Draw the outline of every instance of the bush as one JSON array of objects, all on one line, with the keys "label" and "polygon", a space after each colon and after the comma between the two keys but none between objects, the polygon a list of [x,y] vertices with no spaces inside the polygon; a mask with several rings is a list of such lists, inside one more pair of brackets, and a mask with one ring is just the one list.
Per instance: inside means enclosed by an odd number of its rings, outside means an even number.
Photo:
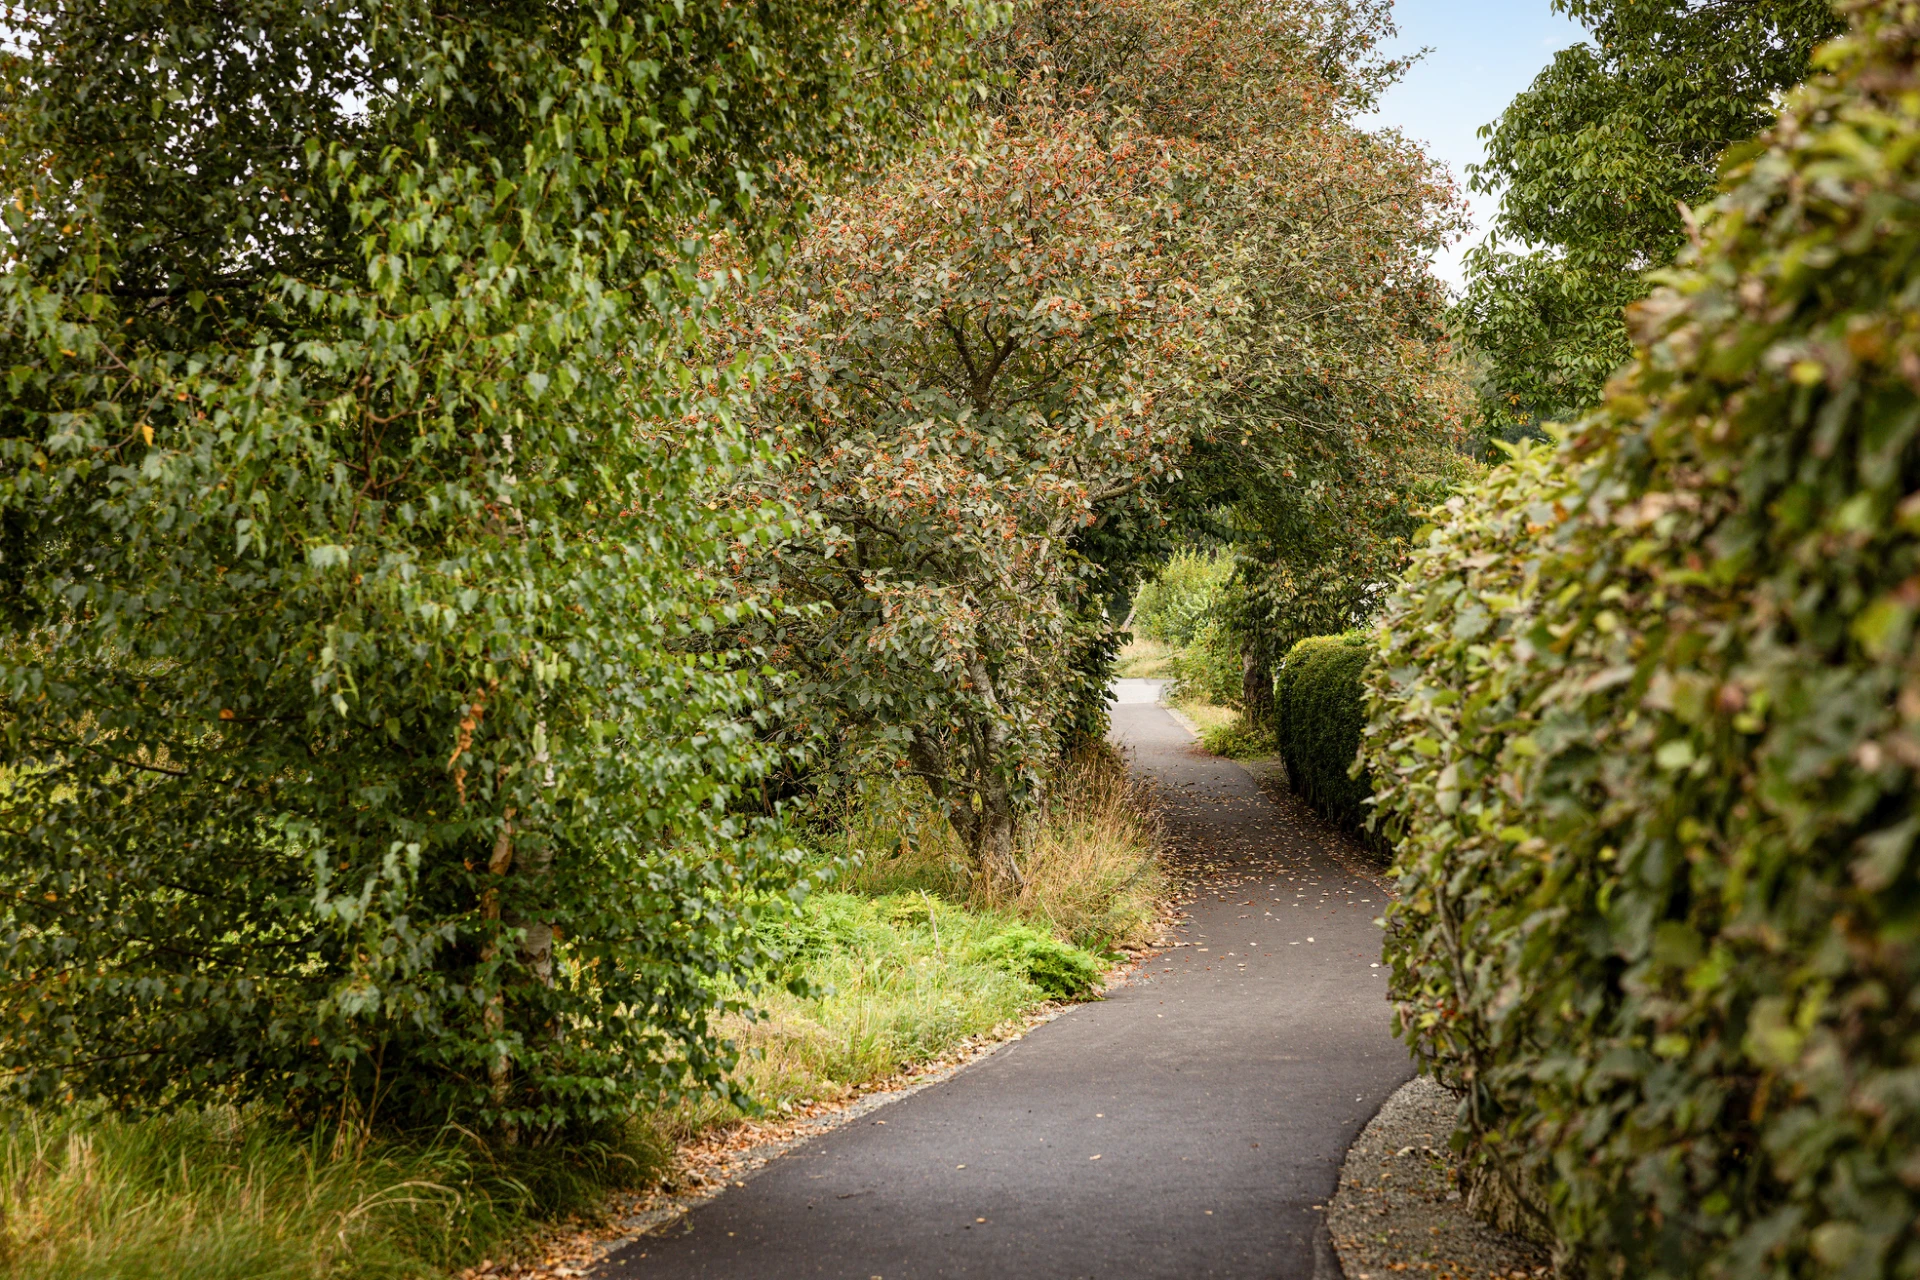
[{"label": "bush", "polygon": [[967,12],[945,6],[733,4],[454,7],[85,5],[29,0],[6,19],[28,56],[0,55],[5,242],[0,296],[0,714],[7,772],[0,800],[0,1075],[10,1094],[148,1108],[240,1096],[291,1110],[542,1137],[627,1112],[653,1093],[721,1079],[713,978],[739,962],[737,902],[790,881],[793,860],[729,810],[760,772],[754,678],[695,646],[741,615],[710,587],[727,542],[762,527],[713,512],[704,489],[743,453],[732,431],[665,448],[646,426],[726,413],[744,370],[688,370],[680,360],[713,295],[707,235],[754,250],[778,243],[805,201],[790,175],[844,171],[922,122],[967,35]]},{"label": "bush", "polygon": [[1065,1000],[1088,993],[1097,987],[1103,967],[1095,955],[1024,925],[1015,925],[996,935],[981,946],[978,953],[980,958],[1024,977],[1049,996]]},{"label": "bush", "polygon": [[1229,551],[1177,551],[1138,592],[1131,613],[1137,634],[1180,648],[1190,644],[1203,625],[1213,619],[1234,574],[1234,559]]},{"label": "bush", "polygon": [[1197,701],[1217,706],[1237,706],[1243,701],[1243,675],[1240,637],[1227,622],[1219,618],[1208,618],[1200,624],[1185,647],[1177,651],[1169,665],[1174,680],[1169,692],[1174,699]]},{"label": "bush", "polygon": [[1242,713],[1235,712],[1223,723],[1201,727],[1200,740],[1205,750],[1212,754],[1238,760],[1255,760],[1270,757],[1277,752],[1277,742],[1272,727],[1250,724]]},{"label": "bush", "polygon": [[1850,38],[1821,55],[1834,74],[1796,95],[1762,149],[1737,165],[1689,260],[1635,316],[1636,362],[1557,454],[1528,448],[1445,512],[1388,609],[1366,748],[1383,805],[1405,824],[1389,947],[1402,1034],[1461,1088],[1470,1156],[1535,1194],[1576,1276],[1920,1277],[1920,868],[1914,859],[1916,770],[1920,770],[1920,501],[1920,80],[1910,6],[1856,3]]},{"label": "bush", "polygon": [[1351,776],[1366,719],[1362,676],[1372,652],[1360,632],[1303,639],[1289,651],[1276,677],[1276,737],[1291,789],[1324,817],[1355,832],[1364,832],[1370,815],[1371,780],[1365,775]]}]

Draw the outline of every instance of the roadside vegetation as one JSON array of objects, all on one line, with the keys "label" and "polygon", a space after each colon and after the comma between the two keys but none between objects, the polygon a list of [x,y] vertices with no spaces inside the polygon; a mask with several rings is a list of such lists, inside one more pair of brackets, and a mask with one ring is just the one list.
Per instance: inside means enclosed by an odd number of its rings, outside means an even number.
[{"label": "roadside vegetation", "polygon": [[1456,1144],[1482,1203],[1555,1245],[1567,1276],[1920,1280],[1920,816],[1920,25],[1893,0],[1563,0],[1587,29],[1494,124],[1475,184],[1503,207],[1456,300],[1430,266],[1466,219],[1454,181],[1405,136],[1366,123],[1399,75],[1389,0],[786,0],[542,6],[26,0],[0,56],[0,1266],[9,1278],[443,1276],[664,1171],[679,1140],[865,1087],[1099,986],[1107,968],[1151,938],[1168,892],[1149,811],[1105,739],[1112,676],[1154,677],[1220,754],[1280,757],[1304,801],[1395,859],[1387,944],[1401,1036],[1462,1102]]},{"label": "roadside vegetation", "polygon": [[478,1260],[542,1222],[573,1212],[592,1213],[606,1189],[640,1183],[665,1171],[671,1151],[652,1128],[630,1122],[563,1149],[501,1150],[459,1132],[374,1137],[347,1126],[292,1130],[270,1109],[215,1106],[144,1117],[107,1114],[97,1108],[41,1109],[0,1114],[0,1274],[28,1280],[306,1280],[339,1275],[385,1278],[434,1276]]},{"label": "roadside vegetation", "polygon": [[676,1141],[803,1103],[838,1100],[975,1038],[1003,1032],[1046,1004],[1096,996],[1106,971],[1153,937],[1170,888],[1153,849],[1152,813],[1112,751],[1093,748],[1063,765],[1049,799],[1022,837],[1022,881],[993,891],[972,878],[967,854],[920,789],[906,785],[866,798],[837,826],[808,833],[807,873],[820,887],[798,903],[761,910],[755,930],[766,968],[722,994],[738,1004],[715,1028],[740,1050],[728,1087],[606,1124],[563,1145],[503,1146],[466,1131],[377,1132],[347,1117],[292,1131],[273,1108],[213,1105],[146,1116],[116,1115],[97,1106],[0,1110],[0,1274],[33,1280],[254,1280],[261,1277],[432,1276],[516,1251],[543,1224],[571,1215],[593,1218],[607,1190],[645,1185],[669,1173]]}]

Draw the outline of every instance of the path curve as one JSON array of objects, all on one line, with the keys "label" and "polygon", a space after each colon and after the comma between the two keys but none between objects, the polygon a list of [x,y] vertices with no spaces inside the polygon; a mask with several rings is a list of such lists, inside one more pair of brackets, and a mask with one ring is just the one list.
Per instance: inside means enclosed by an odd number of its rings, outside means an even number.
[{"label": "path curve", "polygon": [[1390,1036],[1377,918],[1386,901],[1377,883],[1344,867],[1305,824],[1291,821],[1239,765],[1203,754],[1155,698],[1154,682],[1119,681],[1112,733],[1165,796],[1166,838],[1177,856],[1209,867],[1172,946],[1106,1000],[1077,1007],[955,1076],[799,1148],[672,1226],[624,1247],[596,1273],[605,1280],[775,1280],[811,1276],[874,1280],[987,1277],[1021,1280],[1151,1280],[1197,1277],[1327,1280],[1341,1275],[1323,1221],[1346,1149],[1385,1099],[1412,1074],[1406,1053]]}]

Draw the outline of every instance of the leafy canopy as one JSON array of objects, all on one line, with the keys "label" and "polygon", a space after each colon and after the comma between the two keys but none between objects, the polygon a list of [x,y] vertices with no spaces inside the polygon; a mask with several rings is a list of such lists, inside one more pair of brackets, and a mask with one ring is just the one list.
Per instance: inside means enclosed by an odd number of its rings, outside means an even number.
[{"label": "leafy canopy", "polygon": [[785,691],[794,733],[854,739],[849,764],[918,774],[933,788],[985,875],[1013,879],[1015,823],[1031,806],[1076,692],[1075,659],[1101,628],[1082,614],[1091,567],[1073,541],[1102,511],[1172,470],[1191,401],[1202,317],[1181,236],[1176,147],[1121,121],[1101,121],[1042,78],[965,149],[920,157],[822,209],[816,230],[795,248],[787,275],[743,317],[740,345],[771,344],[787,365],[756,401],[751,430],[783,455],[779,464],[742,478],[731,497],[743,509],[771,502],[809,517],[798,535],[739,555],[742,586],[785,610],[753,635],[791,675]]},{"label": "leafy canopy", "polygon": [[1465,330],[1483,359],[1485,409],[1496,432],[1575,412],[1595,404],[1604,382],[1631,354],[1623,309],[1646,293],[1645,273],[1670,261],[1686,242],[1685,207],[1711,200],[1723,151],[1758,134],[1772,120],[1782,93],[1807,77],[1813,48],[1844,28],[1826,0],[1558,0],[1554,7],[1589,27],[1590,39],[1562,51],[1481,135],[1487,139],[1486,162],[1470,171],[1472,189],[1501,199],[1493,234],[1467,257],[1469,285],[1462,309]]},{"label": "leafy canopy", "polygon": [[[1448,194],[1415,148],[1350,124],[1397,68],[1372,54],[1385,6],[1043,0],[985,39],[985,56],[1004,73],[976,143],[903,164],[881,184],[839,198],[793,255],[791,275],[755,305],[743,326],[782,346],[790,365],[757,402],[754,429],[786,458],[738,488],[737,504],[777,503],[809,516],[808,532],[739,562],[757,597],[793,608],[754,636],[791,672],[792,729],[861,744],[854,761],[925,777],[989,875],[1016,877],[1014,830],[1036,799],[1046,764],[1071,728],[1094,728],[1115,635],[1102,606],[1153,541],[1198,438],[1260,437],[1278,479],[1288,439],[1305,454],[1322,429],[1348,440],[1391,431],[1427,409],[1440,303],[1420,251],[1436,242]],[[1381,474],[1393,464],[1384,448],[1368,458]]]},{"label": "leafy canopy", "polygon": [[1419,513],[1457,469],[1467,393],[1445,326],[1446,291],[1431,273],[1431,257],[1462,225],[1463,208],[1445,172],[1398,132],[1365,130],[1356,119],[1405,67],[1377,52],[1392,27],[1388,5],[1357,2],[1315,10],[1339,37],[1314,55],[1325,77],[1304,101],[1222,129],[1215,164],[1190,196],[1196,219],[1206,226],[1208,275],[1221,311],[1207,419],[1170,503],[1190,530],[1236,546],[1241,570],[1226,622],[1245,651],[1249,713],[1260,718],[1272,667],[1296,640],[1351,627],[1371,609],[1380,585],[1400,567]]}]

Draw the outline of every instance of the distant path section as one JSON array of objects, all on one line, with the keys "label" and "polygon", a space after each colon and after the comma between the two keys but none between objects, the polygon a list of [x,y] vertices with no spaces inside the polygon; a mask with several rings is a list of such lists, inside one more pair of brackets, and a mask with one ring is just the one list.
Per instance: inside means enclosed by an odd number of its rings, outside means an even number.
[{"label": "distant path section", "polygon": [[782,1280],[786,1277],[1168,1280],[1202,1277],[1327,1280],[1341,1275],[1324,1221],[1345,1151],[1381,1102],[1412,1074],[1405,1051],[1390,1036],[1377,918],[1386,903],[1378,882],[1339,859],[1315,828],[1269,800],[1240,765],[1203,754],[1157,699],[1157,682],[1118,681],[1112,735],[1162,793],[1166,841],[1194,887],[1172,945],[1104,1001],[1080,1006],[960,1073],[803,1146],[657,1235],[633,1241],[596,1272],[606,1280]]}]

